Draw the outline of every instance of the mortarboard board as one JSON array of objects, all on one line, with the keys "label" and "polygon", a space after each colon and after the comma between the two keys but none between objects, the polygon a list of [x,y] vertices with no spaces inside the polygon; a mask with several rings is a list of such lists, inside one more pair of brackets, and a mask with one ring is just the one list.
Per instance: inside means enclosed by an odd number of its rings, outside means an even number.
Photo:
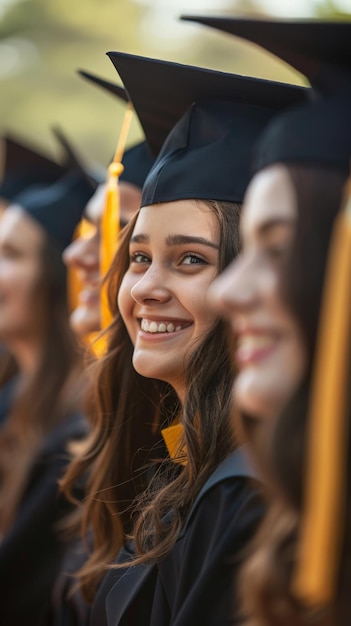
[{"label": "mortarboard board", "polygon": [[351,119],[350,112],[351,98],[351,22],[337,22],[310,20],[261,20],[230,17],[182,16],[182,19],[198,22],[246,39],[257,44],[275,54],[305,75],[313,87],[315,98],[309,105],[285,113],[274,121],[262,135],[255,152],[254,166],[255,171],[275,162],[300,162],[331,165],[348,168],[350,155]]},{"label": "mortarboard board", "polygon": [[37,221],[62,252],[71,241],[76,227],[81,219],[84,208],[94,190],[91,184],[80,174],[76,172],[70,172],[51,185],[37,185],[29,187],[13,199],[13,204],[19,205],[32,217]]},{"label": "mortarboard board", "polygon": [[[122,181],[127,182],[141,188],[152,165],[153,165],[154,159],[149,150],[147,143],[144,141],[133,146],[125,151],[123,157],[122,161],[124,169],[119,178]],[[124,87],[93,74],[84,70],[78,70],[78,74],[85,79],[98,86],[112,95],[127,103],[129,102],[129,97]]]},{"label": "mortarboard board", "polygon": [[263,20],[232,17],[197,16],[183,15],[181,19],[200,23],[236,36],[257,44],[289,64],[308,78],[311,84],[317,91],[321,90],[324,94],[338,92],[351,93],[350,70],[350,49],[351,23],[338,21],[296,20]]},{"label": "mortarboard board", "polygon": [[23,143],[16,138],[10,135],[4,135],[3,140],[5,149],[4,170],[4,174],[0,186],[0,196],[6,200],[11,201],[18,194],[30,185],[45,183],[53,183],[67,172],[67,168],[57,163],[34,148]]},{"label": "mortarboard board", "polygon": [[60,127],[56,126],[51,128],[54,135],[64,152],[65,161],[70,170],[81,174],[91,185],[94,192],[99,184],[103,183],[106,177],[106,170],[101,166],[94,167],[90,165],[87,165],[78,153],[77,149],[73,145],[71,140],[69,140],[67,136]]},{"label": "mortarboard board", "polygon": [[115,52],[110,52],[110,56],[124,84],[139,118],[147,141],[158,157],[144,185],[142,205],[190,198],[234,201],[241,201],[248,182],[252,147],[263,128],[276,112],[288,106],[304,101],[308,90],[304,88],[184,65]]}]

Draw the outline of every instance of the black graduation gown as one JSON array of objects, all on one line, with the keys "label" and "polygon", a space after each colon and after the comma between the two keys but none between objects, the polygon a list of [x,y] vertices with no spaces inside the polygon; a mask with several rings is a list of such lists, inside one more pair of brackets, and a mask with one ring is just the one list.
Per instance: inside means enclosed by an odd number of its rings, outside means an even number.
[{"label": "black graduation gown", "polygon": [[52,622],[51,626],[88,626],[89,622],[90,607],[84,599],[80,591],[76,586],[76,579],[75,574],[83,565],[87,559],[87,555],[83,541],[80,539],[74,541],[68,548],[65,554],[58,577],[54,585],[52,601]]},{"label": "black graduation gown", "polygon": [[[173,549],[158,565],[132,566],[125,571],[112,571],[107,574],[96,597],[91,616],[91,626],[194,626],[224,626],[235,621],[234,588],[235,575],[243,557],[243,550],[253,535],[264,514],[264,505],[250,479],[255,477],[244,452],[241,448],[228,457],[217,469],[203,487],[195,502]],[[125,549],[118,559],[127,559]]]},{"label": "black graduation gown", "polygon": [[87,423],[81,414],[76,413],[69,416],[48,435],[30,472],[26,488],[13,526],[0,544],[0,626],[35,626],[52,625],[49,613],[51,591],[62,557],[64,543],[56,528],[57,523],[67,514],[71,507],[63,497],[59,495],[57,481],[62,476],[69,459],[67,448],[68,440],[81,438],[87,434]]}]

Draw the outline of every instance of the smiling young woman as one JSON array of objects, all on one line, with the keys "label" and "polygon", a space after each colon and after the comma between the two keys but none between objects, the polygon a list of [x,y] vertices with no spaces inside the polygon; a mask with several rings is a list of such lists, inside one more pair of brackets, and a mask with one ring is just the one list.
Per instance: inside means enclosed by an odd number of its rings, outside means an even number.
[{"label": "smiling young woman", "polygon": [[73,172],[51,186],[35,187],[22,193],[6,209],[1,219],[0,238],[0,319],[1,363],[0,380],[1,392],[8,391],[6,411],[3,415],[0,432],[0,619],[9,626],[15,626],[20,623],[37,626],[50,623],[50,595],[66,544],[59,531],[58,525],[66,516],[71,508],[63,497],[58,495],[58,481],[67,465],[69,457],[68,443],[73,439],[80,439],[87,434],[87,425],[82,413],[82,374],[79,350],[69,326],[66,273],[61,257],[62,250],[70,241],[85,204],[92,192],[92,187]]},{"label": "smiling young woman", "polygon": [[242,594],[246,626],[281,626],[343,626],[350,623],[351,612],[349,588],[351,511],[349,494],[350,476],[350,303],[350,198],[351,110],[350,23],[326,22],[261,22],[236,24],[232,27],[241,29],[269,49],[277,49],[281,55],[306,73],[316,90],[315,101],[279,117],[265,130],[256,148],[255,173],[246,193],[242,216],[243,253],[213,285],[210,297],[215,307],[231,324],[237,347],[234,353],[240,369],[234,389],[256,463],[262,468],[271,487],[269,510],[242,572]]},{"label": "smiling young woman", "polygon": [[[149,140],[155,119],[160,121],[162,140],[158,146],[159,155],[144,185],[140,211],[122,233],[119,248],[109,274],[110,305],[114,318],[109,330],[109,350],[99,365],[96,381],[97,421],[88,452],[73,465],[67,479],[67,487],[84,471],[91,471],[84,513],[83,533],[92,527],[94,548],[79,574],[86,597],[92,600],[107,565],[113,562],[128,533],[136,539],[134,549],[129,543],[120,554],[119,561],[132,559],[133,568],[112,570],[104,579],[92,609],[91,624],[106,624],[106,597],[110,604],[107,610],[116,625],[136,616],[137,624],[212,624],[227,620],[230,614],[232,579],[235,569],[229,558],[237,559],[262,514],[261,501],[249,483],[252,472],[230,433],[231,390],[234,376],[227,345],[225,325],[209,309],[205,298],[209,285],[239,252],[238,226],[241,200],[247,183],[252,143],[276,110],[305,97],[304,91],[273,83],[116,53],[112,56]],[[182,425],[174,460],[166,459],[152,481],[146,467],[157,458],[161,427],[169,425],[177,418]],[[143,493],[140,503],[132,509],[133,499]],[[149,89],[140,89],[140,75]]]}]

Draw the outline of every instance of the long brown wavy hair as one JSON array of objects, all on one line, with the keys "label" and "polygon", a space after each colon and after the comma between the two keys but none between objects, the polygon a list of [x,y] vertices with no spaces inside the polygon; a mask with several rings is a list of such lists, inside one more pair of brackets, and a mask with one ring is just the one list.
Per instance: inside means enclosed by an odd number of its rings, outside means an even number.
[{"label": "long brown wavy hair", "polygon": [[[38,313],[42,329],[43,352],[37,371],[21,390],[13,399],[9,414],[0,429],[0,534],[4,535],[10,529],[22,496],[29,470],[47,434],[68,416],[69,412],[77,410],[80,406],[83,393],[83,386],[81,376],[81,355],[75,337],[70,329],[67,302],[66,272],[60,253],[55,244],[45,237],[39,251],[41,272],[36,287],[36,300],[39,304],[40,309]],[[3,345],[0,360],[0,388],[16,376],[21,374],[14,357]]]},{"label": "long brown wavy hair", "polygon": [[[243,567],[241,579],[241,593],[243,608],[246,615],[245,626],[333,626],[351,623],[351,614],[347,584],[351,574],[351,553],[350,538],[351,522],[350,507],[348,503],[347,530],[344,539],[344,560],[340,582],[339,595],[334,606],[322,610],[318,606],[312,611],[297,601],[290,589],[300,520],[303,508],[304,462],[305,457],[310,383],[314,357],[324,276],[333,222],[340,208],[343,188],[348,173],[325,167],[289,165],[287,168],[296,192],[298,213],[294,239],[286,266],[282,269],[281,291],[287,305],[293,313],[302,333],[309,359],[306,375],[299,389],[278,419],[273,434],[269,451],[259,449],[256,439],[253,449],[261,465],[268,456],[270,461],[269,473],[273,469],[278,488],[272,499],[268,513],[252,545],[252,553]],[[248,440],[252,437],[252,425],[246,429]],[[252,422],[250,418],[244,416],[244,424]]]},{"label": "long brown wavy hair", "polygon": [[[122,233],[118,251],[109,273],[109,300],[114,319],[107,332],[108,346],[106,355],[92,369],[94,384],[92,410],[95,414],[95,427],[84,451],[69,467],[63,485],[66,494],[70,494],[75,483],[83,474],[88,474],[86,497],[81,509],[81,531],[85,537],[91,528],[93,537],[93,547],[85,564],[77,574],[85,599],[92,601],[98,584],[106,568],[115,558],[127,535],[134,534],[139,552],[139,560],[158,558],[170,550],[175,541],[184,518],[199,490],[211,472],[233,448],[229,425],[230,403],[233,374],[225,338],[224,324],[220,320],[199,345],[195,347],[187,373],[188,394],[185,406],[181,407],[173,388],[161,381],[145,378],[135,371],[132,364],[133,346],[117,307],[117,295],[123,278],[129,266],[129,243],[137,218],[137,214]],[[240,205],[229,203],[210,201],[205,202],[216,215],[220,225],[219,271],[223,270],[237,254],[240,246],[238,229]],[[150,463],[160,461],[158,450],[161,427],[170,423],[178,416],[184,426],[184,442],[187,452],[187,464],[181,471],[179,464],[164,460],[154,472],[150,487]],[[172,523],[165,529],[161,521],[165,513],[172,509],[174,513]],[[138,506],[131,505],[149,487]]]}]

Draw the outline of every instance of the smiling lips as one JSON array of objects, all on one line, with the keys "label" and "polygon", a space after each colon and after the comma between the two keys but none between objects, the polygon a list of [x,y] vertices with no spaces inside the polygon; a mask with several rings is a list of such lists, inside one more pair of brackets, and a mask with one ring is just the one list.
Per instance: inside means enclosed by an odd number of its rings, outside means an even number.
[{"label": "smiling lips", "polygon": [[238,334],[237,342],[236,357],[236,361],[240,368],[266,357],[275,349],[277,342],[277,337],[272,335],[256,333],[251,334],[249,333]]},{"label": "smiling lips", "polygon": [[146,333],[156,334],[160,333],[164,333],[168,334],[181,331],[185,328],[189,327],[192,323],[187,321],[177,321],[179,320],[173,322],[169,321],[161,321],[149,320],[142,318],[140,322],[141,330]]}]

